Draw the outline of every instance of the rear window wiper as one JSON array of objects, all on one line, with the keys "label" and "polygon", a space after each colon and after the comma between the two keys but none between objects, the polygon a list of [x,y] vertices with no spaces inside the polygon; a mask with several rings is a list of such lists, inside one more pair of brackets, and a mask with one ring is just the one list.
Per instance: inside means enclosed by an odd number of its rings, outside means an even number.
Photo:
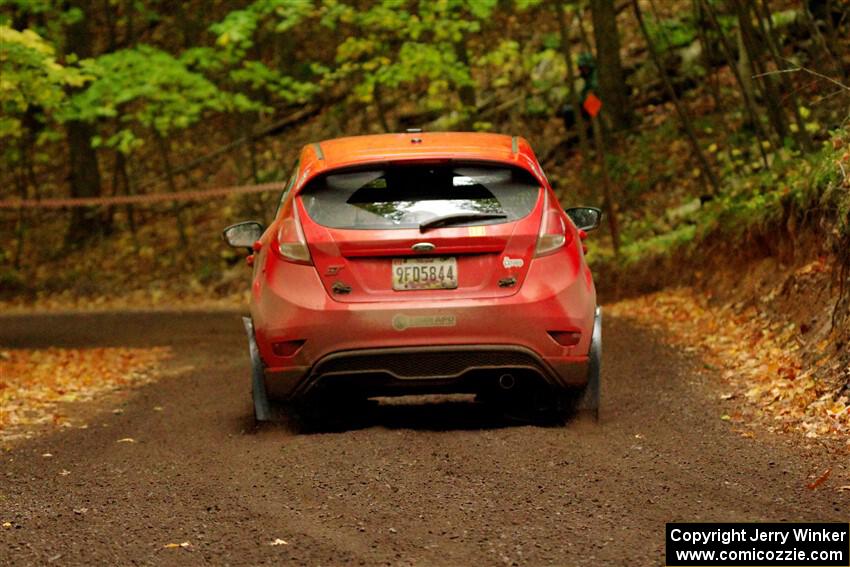
[{"label": "rear window wiper", "polygon": [[479,213],[471,212],[469,213],[459,213],[436,217],[420,223],[419,230],[423,232],[428,229],[452,224],[478,220],[503,219],[509,216],[504,213]]}]

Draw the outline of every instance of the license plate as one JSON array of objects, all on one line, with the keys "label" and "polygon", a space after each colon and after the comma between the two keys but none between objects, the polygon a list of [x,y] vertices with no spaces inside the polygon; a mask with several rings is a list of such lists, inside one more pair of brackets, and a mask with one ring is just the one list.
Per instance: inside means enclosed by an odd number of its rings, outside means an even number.
[{"label": "license plate", "polygon": [[455,257],[435,257],[431,258],[414,258],[392,259],[392,279],[393,289],[398,291],[444,289],[454,289],[458,287],[457,262]]}]

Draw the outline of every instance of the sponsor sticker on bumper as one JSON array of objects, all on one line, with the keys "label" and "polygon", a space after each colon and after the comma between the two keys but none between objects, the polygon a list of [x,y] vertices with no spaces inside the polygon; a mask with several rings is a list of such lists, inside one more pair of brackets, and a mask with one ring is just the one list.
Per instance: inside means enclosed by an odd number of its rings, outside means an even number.
[{"label": "sponsor sticker on bumper", "polygon": [[402,314],[398,314],[393,317],[392,324],[393,328],[398,331],[402,331],[409,328],[447,327],[453,327],[457,324],[455,315],[426,315],[410,316]]}]

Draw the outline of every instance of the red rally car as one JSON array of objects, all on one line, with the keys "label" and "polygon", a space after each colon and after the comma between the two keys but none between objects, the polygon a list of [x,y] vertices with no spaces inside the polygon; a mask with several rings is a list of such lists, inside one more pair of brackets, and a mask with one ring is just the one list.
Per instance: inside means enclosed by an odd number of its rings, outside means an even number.
[{"label": "red rally car", "polygon": [[269,420],[270,400],[316,404],[416,393],[472,393],[507,404],[533,399],[539,407],[598,411],[601,346],[601,314],[591,273],[585,260],[582,239],[599,224],[600,210],[588,207],[562,209],[527,140],[493,133],[409,133],[339,138],[304,146],[269,228],[251,220],[227,227],[222,235],[231,246],[250,249],[249,263],[253,268],[249,317],[244,318],[253,369],[252,383],[255,418]]}]

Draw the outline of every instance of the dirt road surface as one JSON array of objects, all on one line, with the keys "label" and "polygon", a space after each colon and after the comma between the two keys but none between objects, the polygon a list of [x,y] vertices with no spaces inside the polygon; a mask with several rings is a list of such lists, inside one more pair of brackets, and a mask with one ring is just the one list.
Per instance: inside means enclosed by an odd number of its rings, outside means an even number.
[{"label": "dirt road surface", "polygon": [[[721,416],[717,378],[695,361],[664,346],[653,336],[613,317],[606,319],[602,425],[574,422],[562,427],[516,426],[465,400],[379,406],[336,432],[301,433],[281,425],[254,429],[250,415],[247,351],[238,312],[15,316],[0,318],[0,347],[168,345],[176,352],[170,366],[183,372],[137,390],[120,402],[121,414],[105,402],[86,429],[67,429],[20,444],[0,455],[0,521],[13,525],[0,531],[0,565],[197,565],[663,565],[664,523],[672,521],[848,521],[850,497],[836,487],[847,483],[846,455],[765,434],[745,439]],[[815,490],[805,488],[812,476],[831,467],[831,478]],[[164,547],[187,541],[188,547]]]}]

